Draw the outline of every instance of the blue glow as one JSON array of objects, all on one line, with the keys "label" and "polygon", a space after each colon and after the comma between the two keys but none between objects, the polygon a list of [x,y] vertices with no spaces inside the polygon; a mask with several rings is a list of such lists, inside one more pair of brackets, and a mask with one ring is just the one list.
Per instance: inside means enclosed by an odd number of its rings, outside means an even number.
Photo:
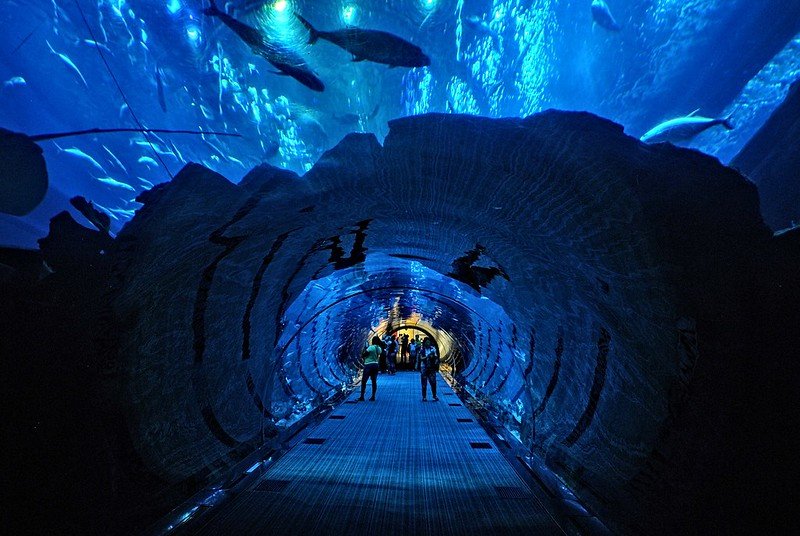
[{"label": "blue glow", "polygon": [[183,6],[181,0],[168,0],[167,5],[166,4],[167,9],[170,14],[175,14],[180,11]]},{"label": "blue glow", "polygon": [[341,18],[342,22],[346,25],[353,25],[357,24],[360,15],[359,11],[359,7],[355,4],[350,3],[343,6],[341,13]]},{"label": "blue glow", "polygon": [[202,40],[201,32],[198,26],[193,25],[189,25],[186,29],[186,35],[190,43],[194,46],[199,46]]},{"label": "blue glow", "polygon": [[258,461],[249,468],[246,471],[247,474],[250,474],[257,470],[261,465],[263,463],[260,461]]}]

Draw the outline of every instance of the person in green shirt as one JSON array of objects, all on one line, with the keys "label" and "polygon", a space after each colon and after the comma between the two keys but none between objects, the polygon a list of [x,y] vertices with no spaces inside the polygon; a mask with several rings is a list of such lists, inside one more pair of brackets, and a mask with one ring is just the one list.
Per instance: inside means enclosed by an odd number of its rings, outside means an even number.
[{"label": "person in green shirt", "polygon": [[369,401],[375,401],[375,397],[377,388],[377,377],[379,369],[379,362],[383,349],[382,342],[378,336],[374,336],[371,341],[371,345],[366,348],[362,353],[362,357],[364,361],[364,365],[362,373],[361,388],[361,394],[358,400],[364,402],[364,396],[368,379],[371,379],[372,389],[372,395]]}]

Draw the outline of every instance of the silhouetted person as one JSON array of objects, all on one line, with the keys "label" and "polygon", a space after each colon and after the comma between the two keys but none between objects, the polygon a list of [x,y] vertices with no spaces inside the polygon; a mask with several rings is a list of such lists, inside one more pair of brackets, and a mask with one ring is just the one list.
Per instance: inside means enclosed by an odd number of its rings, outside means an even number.
[{"label": "silhouetted person", "polygon": [[377,379],[379,368],[379,362],[380,356],[383,350],[380,338],[374,335],[371,342],[372,344],[365,349],[362,354],[364,361],[364,365],[362,373],[361,388],[361,394],[358,400],[364,402],[364,395],[366,390],[367,380],[371,378],[372,388],[372,395],[369,401],[374,401],[377,388]]},{"label": "silhouetted person", "polygon": [[429,337],[425,337],[418,353],[418,359],[421,376],[422,402],[427,401],[427,384],[430,383],[433,401],[438,401],[436,379],[436,374],[439,369],[439,358],[438,351]]},{"label": "silhouetted person", "polygon": [[398,344],[396,338],[392,337],[389,342],[387,349],[387,353],[388,369],[389,374],[394,375],[396,371],[396,361],[398,348]]}]

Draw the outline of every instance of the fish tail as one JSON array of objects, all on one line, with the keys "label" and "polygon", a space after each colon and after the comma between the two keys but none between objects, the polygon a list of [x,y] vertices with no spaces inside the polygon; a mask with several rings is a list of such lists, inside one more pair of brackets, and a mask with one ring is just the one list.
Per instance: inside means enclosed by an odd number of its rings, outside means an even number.
[{"label": "fish tail", "polygon": [[314,28],[312,24],[300,15],[295,13],[295,15],[298,19],[309,32],[309,37],[308,44],[314,44],[320,37],[320,32],[315,28]]},{"label": "fish tail", "polygon": [[721,121],[722,126],[728,130],[732,130],[735,128],[731,120],[733,116],[728,116]]}]

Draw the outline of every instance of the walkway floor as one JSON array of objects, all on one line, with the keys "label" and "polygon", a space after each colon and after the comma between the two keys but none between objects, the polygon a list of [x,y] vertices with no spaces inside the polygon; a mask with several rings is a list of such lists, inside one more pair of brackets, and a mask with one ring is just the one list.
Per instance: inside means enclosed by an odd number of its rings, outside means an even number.
[{"label": "walkway floor", "polygon": [[439,535],[498,534],[565,534],[545,507],[539,491],[533,492],[511,467],[482,428],[442,379],[438,378],[440,402],[421,402],[419,375],[413,372],[379,376],[377,402],[355,402],[357,392],[275,463],[252,488],[218,509],[203,526],[195,529],[200,534],[363,535],[375,536],[421,534]]}]

